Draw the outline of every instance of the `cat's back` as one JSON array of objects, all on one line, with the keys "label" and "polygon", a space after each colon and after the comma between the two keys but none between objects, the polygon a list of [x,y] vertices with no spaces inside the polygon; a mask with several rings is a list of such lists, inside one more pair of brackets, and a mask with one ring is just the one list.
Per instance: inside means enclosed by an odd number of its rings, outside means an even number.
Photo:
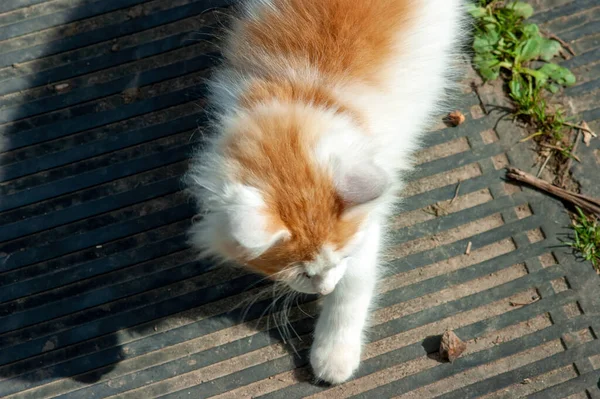
[{"label": "cat's back", "polygon": [[406,0],[254,0],[246,3],[246,10],[235,23],[226,48],[226,58],[239,69],[268,70],[282,62],[294,67],[293,63],[307,65],[329,76],[342,75],[348,78],[371,79],[384,62],[391,58],[398,49],[398,42],[403,34],[410,34],[418,20],[422,1]]}]

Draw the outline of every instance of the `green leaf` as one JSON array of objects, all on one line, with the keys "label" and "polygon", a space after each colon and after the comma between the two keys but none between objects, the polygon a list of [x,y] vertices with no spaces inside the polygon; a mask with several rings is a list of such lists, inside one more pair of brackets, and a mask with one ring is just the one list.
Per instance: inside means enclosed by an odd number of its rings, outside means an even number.
[{"label": "green leaf", "polygon": [[483,7],[478,7],[473,4],[468,3],[467,8],[467,12],[474,18],[479,19],[483,17],[487,14],[485,8]]},{"label": "green leaf", "polygon": [[539,71],[544,73],[551,77],[552,78],[554,78],[557,73],[558,69],[561,68],[559,65],[552,63],[545,63],[539,70]]},{"label": "green leaf", "polygon": [[541,48],[541,40],[538,38],[532,38],[525,41],[520,48],[519,57],[521,61],[529,61],[537,58],[540,56]]},{"label": "green leaf", "polygon": [[554,94],[558,92],[560,88],[561,87],[555,84],[550,84],[548,87],[548,89],[550,92]]},{"label": "green leaf", "polygon": [[482,20],[483,21],[487,23],[498,24],[498,23],[497,19],[493,16],[485,16],[481,18]]},{"label": "green leaf", "polygon": [[573,85],[576,81],[575,77],[570,70],[553,63],[547,63],[542,66],[538,71],[544,73],[557,83],[561,85],[568,86]]},{"label": "green leaf", "polygon": [[490,68],[480,68],[479,71],[482,77],[487,81],[494,80],[498,78],[499,76],[499,70],[494,70]]},{"label": "green leaf", "polygon": [[498,27],[496,24],[492,23],[488,23],[483,26],[485,30],[485,31],[490,32],[497,32],[498,28]]},{"label": "green leaf", "polygon": [[554,40],[547,39],[543,39],[541,42],[540,54],[540,58],[545,61],[549,61],[560,52],[561,47],[560,43]]},{"label": "green leaf", "polygon": [[549,78],[546,74],[538,70],[534,71],[529,71],[531,76],[533,76],[536,80],[536,85],[539,87],[544,87],[546,84]]},{"label": "green leaf", "polygon": [[509,82],[509,86],[511,94],[516,100],[521,99],[523,96],[523,87],[519,81],[517,80],[512,80]]},{"label": "green leaf", "polygon": [[494,80],[498,78],[500,69],[498,60],[492,56],[485,57],[478,55],[473,58],[476,68],[485,80]]},{"label": "green leaf", "polygon": [[528,4],[523,2],[517,1],[518,2],[513,2],[508,4],[506,7],[507,9],[511,9],[516,15],[525,19],[530,18],[533,14],[533,8],[532,6]]},{"label": "green leaf", "polygon": [[528,24],[523,27],[523,33],[529,37],[535,37],[540,35],[538,26],[535,24]]},{"label": "green leaf", "polygon": [[564,83],[562,83],[566,86],[571,86],[576,83],[576,78],[569,70],[565,68],[568,73],[566,74],[565,75],[563,79]]},{"label": "green leaf", "polygon": [[480,53],[487,53],[492,51],[500,39],[500,34],[496,31],[490,31],[492,32],[481,33],[476,35],[474,39],[473,46],[475,52]]}]

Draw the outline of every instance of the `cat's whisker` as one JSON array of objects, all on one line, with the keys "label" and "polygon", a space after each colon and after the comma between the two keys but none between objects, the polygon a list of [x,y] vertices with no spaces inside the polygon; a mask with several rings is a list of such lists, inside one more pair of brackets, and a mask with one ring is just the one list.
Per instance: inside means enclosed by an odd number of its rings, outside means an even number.
[{"label": "cat's whisker", "polygon": [[[281,328],[280,323],[277,322],[276,316],[277,312],[273,313],[273,312],[269,315],[272,315],[277,329],[281,338],[283,339],[284,344],[287,343],[286,340],[284,333],[283,333]],[[281,299],[283,295],[278,295],[273,301],[272,306],[273,304],[273,309],[277,310],[276,309],[276,305],[280,298]]]},{"label": "cat's whisker", "polygon": [[312,319],[314,316],[308,313],[303,309],[302,308],[300,302],[299,304],[300,295],[296,295],[295,300],[296,298],[296,306],[303,314]]},{"label": "cat's whisker", "polygon": [[253,305],[260,299],[262,299],[267,296],[268,292],[266,291],[269,291],[265,289],[261,291],[260,291],[254,295],[242,301],[238,304],[237,308],[241,308],[243,307],[245,302],[249,302],[248,303],[244,308],[241,318],[241,323],[244,323],[248,314],[248,313]]},{"label": "cat's whisker", "polygon": [[[275,299],[274,301],[273,299],[270,304],[266,307],[258,318],[256,322],[255,328],[259,328],[260,323],[263,317],[267,314],[267,322],[266,331],[269,331],[269,327],[270,311],[274,306],[276,303]],[[274,290],[273,292],[273,297],[274,295]]]},{"label": "cat's whisker", "polygon": [[287,321],[286,313],[287,305],[287,301],[289,297],[290,296],[286,293],[282,294],[283,299],[282,306],[280,312],[278,312],[279,324],[280,324],[285,336],[283,337],[284,339],[284,343],[290,343],[291,345],[290,338],[291,338]]},{"label": "cat's whisker", "polygon": [[[271,286],[268,286],[254,295],[241,301],[236,308],[240,308],[248,303],[245,308],[242,316],[241,321],[244,322],[247,315],[251,307],[259,300],[269,295]],[[277,277],[294,269],[295,268],[288,268],[268,276],[266,276],[251,284],[243,290],[244,292],[250,290],[259,284],[267,280],[272,280]],[[281,289],[288,288],[286,284],[280,281],[275,280],[272,286],[277,286],[277,289]]]},{"label": "cat's whisker", "polygon": [[[290,321],[289,317],[292,310],[294,300],[297,296],[297,294],[293,292],[288,295],[287,305],[286,322],[297,338],[300,342],[303,342],[303,340],[295,329],[293,325]],[[292,343],[292,347],[295,353],[299,356],[298,352],[297,352],[295,347],[294,347]]]}]

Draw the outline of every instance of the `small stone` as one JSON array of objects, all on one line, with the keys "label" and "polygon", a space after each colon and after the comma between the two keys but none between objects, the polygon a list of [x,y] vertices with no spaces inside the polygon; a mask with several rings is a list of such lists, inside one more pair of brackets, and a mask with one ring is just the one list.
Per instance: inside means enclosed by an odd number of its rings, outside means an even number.
[{"label": "small stone", "polygon": [[144,8],[141,6],[136,6],[132,8],[127,12],[127,17],[131,19],[140,17],[141,16],[145,14],[144,12]]},{"label": "small stone", "polygon": [[465,122],[466,119],[464,115],[459,111],[454,111],[450,113],[449,113],[444,120],[447,124],[453,127],[455,127]]},{"label": "small stone", "polygon": [[529,384],[531,383],[531,379],[527,378],[525,378],[522,382],[521,380],[521,384]]},{"label": "small stone", "polygon": [[71,86],[67,83],[62,83],[60,84],[54,86],[54,87],[57,92],[63,92],[67,91],[70,87]]},{"label": "small stone", "polygon": [[129,104],[135,102],[139,95],[139,89],[137,88],[128,88],[130,89],[126,89],[122,92],[121,96],[125,104]]},{"label": "small stone", "polygon": [[446,330],[443,335],[441,340],[440,347],[440,355],[443,359],[447,359],[451,363],[459,357],[460,357],[467,347],[466,343],[461,340],[454,332],[450,330]]},{"label": "small stone", "polygon": [[112,45],[111,50],[112,52],[116,52],[120,50],[120,45],[117,43],[116,43]]}]

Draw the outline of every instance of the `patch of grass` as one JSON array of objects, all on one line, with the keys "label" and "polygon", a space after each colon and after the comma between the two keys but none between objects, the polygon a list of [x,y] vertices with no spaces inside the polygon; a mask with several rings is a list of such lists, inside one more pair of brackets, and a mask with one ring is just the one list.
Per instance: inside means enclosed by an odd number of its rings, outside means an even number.
[{"label": "patch of grass", "polygon": [[600,226],[595,218],[586,216],[581,209],[577,208],[578,215],[577,216],[573,223],[574,237],[574,241],[567,244],[584,259],[592,262],[597,271],[600,271]]},{"label": "patch of grass", "polygon": [[534,13],[531,5],[520,1],[507,2],[496,0],[480,0],[469,7],[469,12],[476,21],[473,48],[475,52],[473,60],[474,66],[485,80],[494,80],[502,77],[507,83],[510,97],[515,105],[514,115],[533,127],[534,133],[525,139],[535,138],[564,149],[556,153],[566,158],[571,157],[569,144],[564,131],[571,131],[563,112],[559,107],[548,105],[545,95],[559,92],[560,88],[575,84],[575,77],[568,69],[550,61],[561,51],[562,47],[559,41],[543,37],[537,25],[526,21]]}]

